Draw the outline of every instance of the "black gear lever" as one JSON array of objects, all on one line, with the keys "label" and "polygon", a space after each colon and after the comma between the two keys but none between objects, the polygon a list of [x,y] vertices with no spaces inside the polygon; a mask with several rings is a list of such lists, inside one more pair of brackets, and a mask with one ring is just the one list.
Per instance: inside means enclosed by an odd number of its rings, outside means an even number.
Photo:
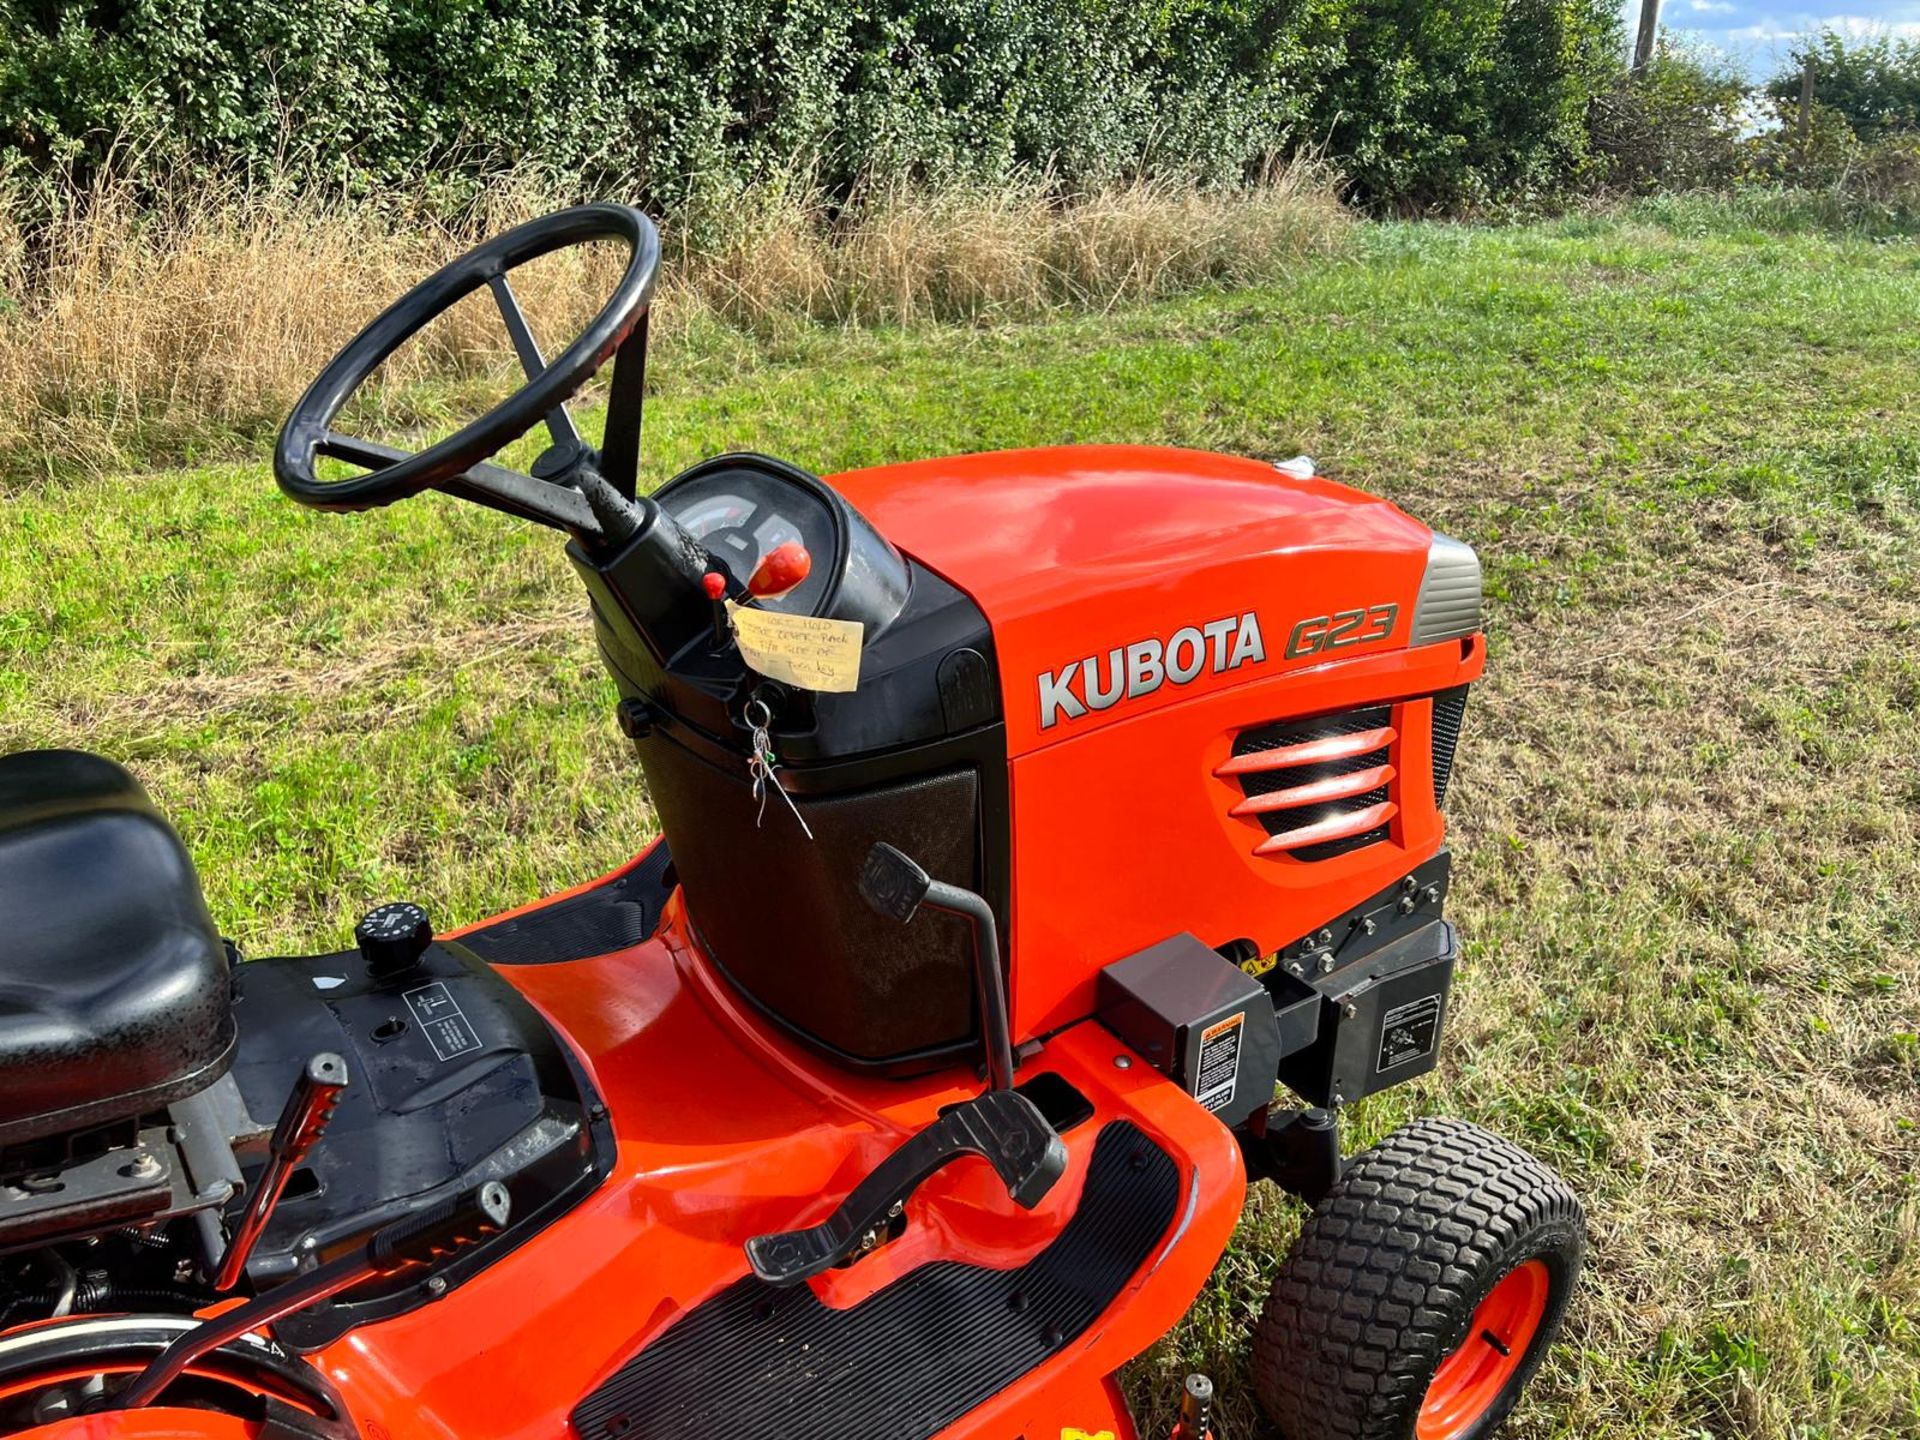
[{"label": "black gear lever", "polygon": [[880,915],[908,924],[922,906],[968,918],[973,934],[972,967],[989,1086],[981,1096],[946,1109],[934,1123],[912,1137],[863,1180],[827,1220],[807,1229],[756,1236],[745,1247],[756,1276],[773,1286],[793,1285],[874,1248],[890,1221],[903,1215],[906,1200],[930,1174],[967,1154],[991,1162],[1014,1203],[1031,1210],[1065,1173],[1066,1145],[1031,1100],[1013,1089],[1013,1060],[996,923],[991,907],[980,895],[933,879],[915,862],[894,846],[879,842],[869,852],[859,880],[862,897]]},{"label": "black gear lever", "polygon": [[894,846],[881,842],[871,847],[858,882],[862,897],[878,915],[909,924],[922,904],[941,912],[963,916],[971,923],[973,938],[972,970],[989,1086],[992,1090],[1012,1090],[1013,1064],[996,919],[984,898],[960,887],[933,880],[916,862]]}]

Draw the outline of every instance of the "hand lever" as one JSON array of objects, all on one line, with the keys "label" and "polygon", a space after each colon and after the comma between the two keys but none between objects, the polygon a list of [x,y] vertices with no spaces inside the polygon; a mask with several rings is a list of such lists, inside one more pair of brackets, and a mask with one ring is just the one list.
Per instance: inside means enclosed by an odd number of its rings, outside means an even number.
[{"label": "hand lever", "polygon": [[811,573],[811,555],[799,541],[788,541],[772,548],[758,563],[749,578],[747,589],[756,599],[771,599],[786,594],[804,582]]},{"label": "hand lever", "polygon": [[213,1288],[224,1293],[240,1283],[246,1263],[292,1175],[323,1134],[341,1093],[350,1082],[344,1059],[324,1051],[312,1057],[296,1081],[269,1142],[269,1158],[258,1179],[255,1190],[225,1250]]},{"label": "hand lever", "polygon": [[390,1275],[414,1266],[427,1266],[503,1229],[512,1210],[506,1186],[495,1181],[390,1224],[373,1235],[363,1248],[346,1253],[297,1278],[207,1320],[170,1343],[115,1401],[114,1409],[135,1409],[152,1403],[199,1357],[249,1332],[266,1328],[279,1320],[376,1275]]},{"label": "hand lever", "polygon": [[1010,1091],[1013,1085],[1013,1063],[996,920],[985,898],[962,888],[931,879],[919,865],[894,846],[881,842],[871,847],[858,881],[862,896],[876,913],[904,924],[910,922],[922,904],[938,911],[964,916],[971,923],[973,939],[972,970],[990,1089]]}]

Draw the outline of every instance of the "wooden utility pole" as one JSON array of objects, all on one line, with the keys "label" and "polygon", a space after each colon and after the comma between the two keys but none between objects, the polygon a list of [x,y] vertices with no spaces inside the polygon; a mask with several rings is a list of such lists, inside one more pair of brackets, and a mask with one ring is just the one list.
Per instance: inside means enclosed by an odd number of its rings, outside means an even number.
[{"label": "wooden utility pole", "polygon": [[1660,0],[1642,0],[1632,66],[1635,75],[1644,72],[1653,60],[1657,38]]},{"label": "wooden utility pole", "polygon": [[1800,91],[1797,124],[1797,136],[1803,159],[1809,142],[1815,85],[1815,61],[1811,52],[1805,60]]}]

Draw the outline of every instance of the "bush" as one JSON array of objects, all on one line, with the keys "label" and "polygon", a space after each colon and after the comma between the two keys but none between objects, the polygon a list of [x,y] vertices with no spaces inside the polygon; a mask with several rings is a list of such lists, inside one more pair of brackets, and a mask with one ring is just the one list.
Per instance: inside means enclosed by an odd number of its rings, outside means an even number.
[{"label": "bush", "polygon": [[1618,69],[1621,39],[1618,5],[1611,0],[1332,0],[1314,7],[1315,33],[1336,56],[1313,107],[1313,120],[1366,203],[1405,212],[1466,209],[1496,201],[1545,201],[1561,195],[1587,164],[1586,109]]},{"label": "bush", "polygon": [[1710,55],[1676,45],[1665,36],[1651,62],[1642,73],[1619,72],[1614,84],[1596,100],[1590,122],[1597,178],[1603,188],[1638,194],[1725,186],[1739,178],[1749,162],[1744,138],[1750,90],[1733,66]]},{"label": "bush", "polygon": [[1863,141],[1871,143],[1889,136],[1920,131],[1920,40],[1896,40],[1887,34],[1854,41],[1829,28],[1797,46],[1791,53],[1791,64],[1766,85],[1785,125],[1795,124],[1805,69],[1812,67],[1817,104],[1844,118],[1851,131]]},{"label": "bush", "polygon": [[1100,185],[1137,170],[1234,181],[1283,143],[1300,109],[1292,89],[1274,84],[1265,61],[1293,6],[1249,0],[1038,0],[899,0],[864,8],[816,0],[313,0],[139,0],[69,4],[0,0],[8,41],[0,69],[0,143],[38,167],[56,159],[99,160],[104,136],[164,132],[178,159],[261,166],[374,188],[447,171],[471,177],[530,160],[592,184],[640,179],[645,197],[670,203],[715,177],[744,183],[797,159],[817,164],[831,182],[849,185],[856,174],[998,176],[1016,161],[1049,166],[1070,186]]}]

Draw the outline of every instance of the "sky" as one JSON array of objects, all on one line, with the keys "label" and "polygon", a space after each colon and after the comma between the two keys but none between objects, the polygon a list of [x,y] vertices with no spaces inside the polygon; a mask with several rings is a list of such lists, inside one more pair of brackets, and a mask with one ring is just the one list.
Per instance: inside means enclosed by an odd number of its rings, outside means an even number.
[{"label": "sky", "polygon": [[[1857,35],[1887,33],[1920,39],[1920,0],[1829,0],[1831,8],[1807,5],[1807,0],[1663,0],[1660,13],[1663,27],[1713,47],[1742,64],[1755,78],[1765,78],[1780,68],[1798,38],[1826,27]],[[1637,21],[1641,0],[1621,0],[1630,36]]]}]

